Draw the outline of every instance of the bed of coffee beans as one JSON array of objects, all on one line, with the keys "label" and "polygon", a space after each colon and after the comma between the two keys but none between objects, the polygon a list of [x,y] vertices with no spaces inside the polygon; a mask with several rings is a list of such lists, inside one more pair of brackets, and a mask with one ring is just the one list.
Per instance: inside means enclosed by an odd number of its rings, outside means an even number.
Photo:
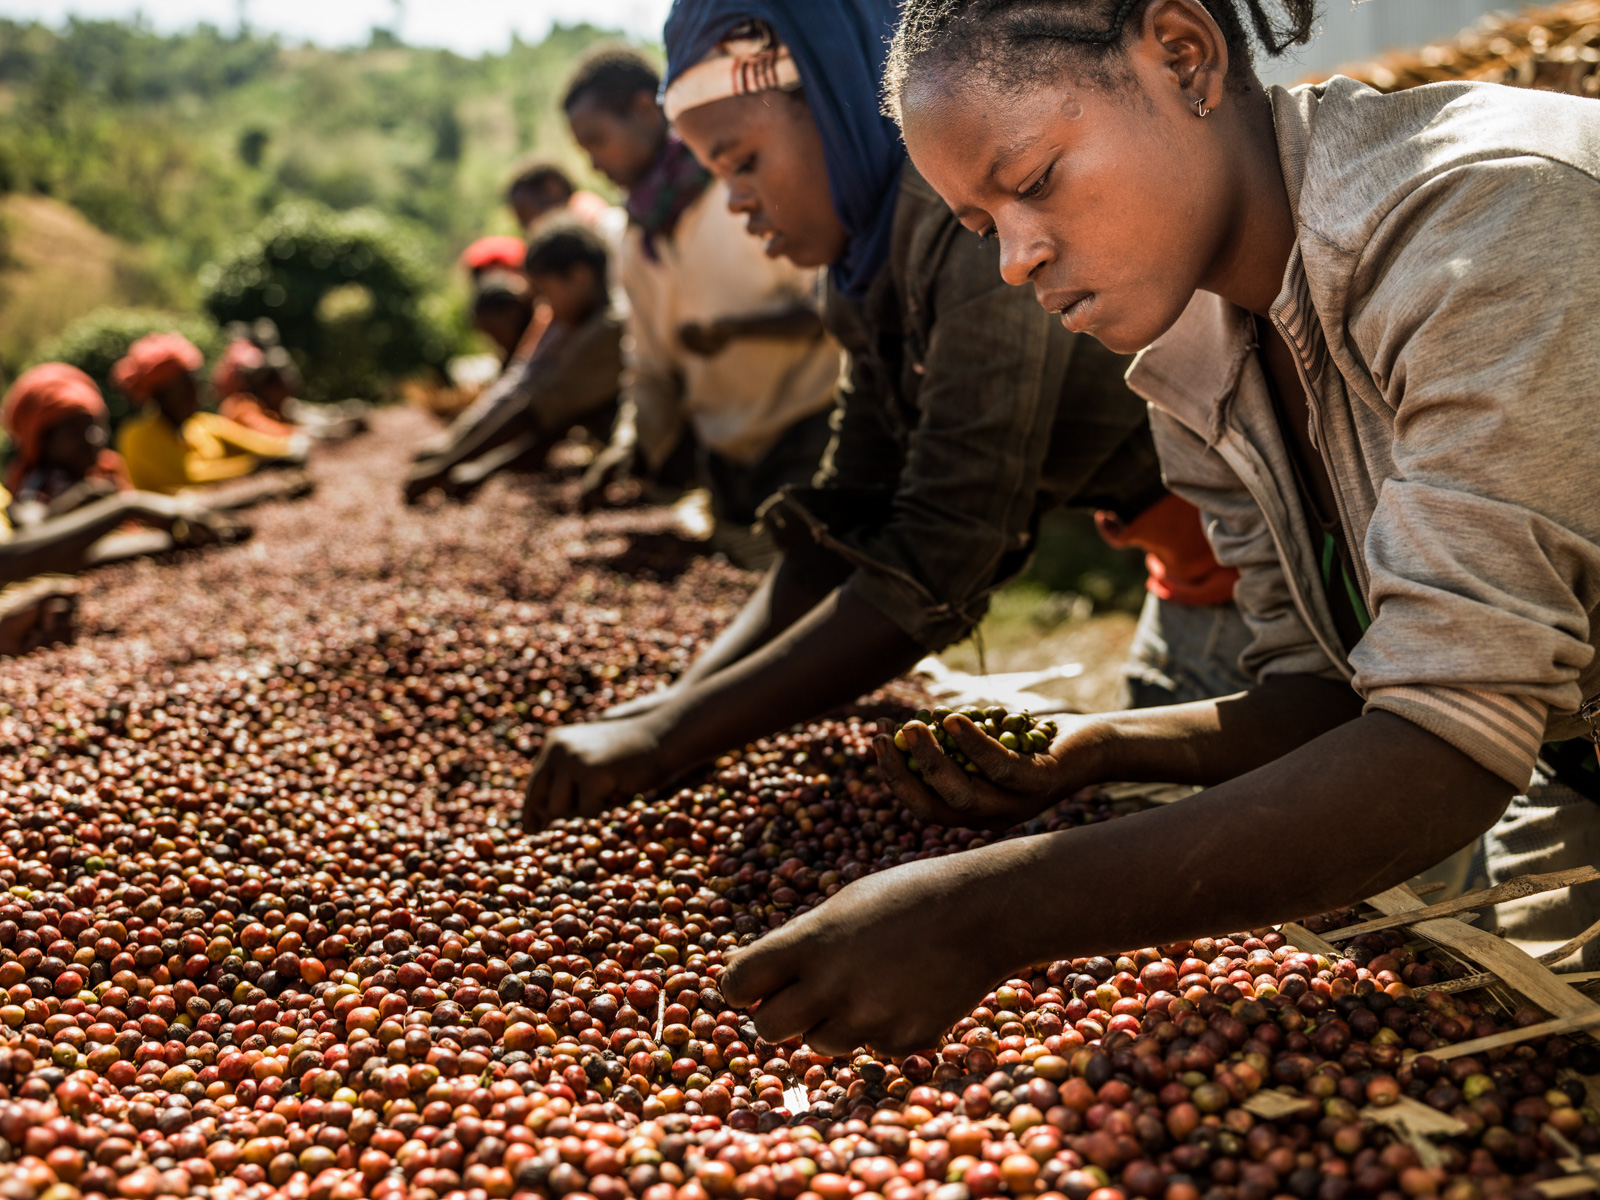
[{"label": "bed of coffee beans", "polygon": [[[1583,1074],[1598,1065],[1588,1043],[1555,1037],[1478,1057],[1437,1060],[1428,1051],[1542,1017],[1426,988],[1467,968],[1424,961],[1398,931],[1356,937],[1336,960],[1302,952],[1269,929],[1047,965],[999,986],[937,1046],[893,1062],[865,1051],[837,1059],[765,1041],[717,990],[724,955],[874,870],[984,844],[978,832],[924,825],[896,808],[870,766],[874,720],[853,714],[788,731],[731,753],[678,786],[603,816],[524,835],[514,823],[528,766],[545,729],[650,689],[679,670],[749,593],[751,578],[705,558],[663,575],[623,569],[634,536],[664,537],[658,513],[562,516],[569,481],[492,484],[469,505],[406,511],[391,499],[421,423],[390,411],[370,435],[320,457],[317,501],[262,510],[254,542],[164,565],[128,564],[92,578],[79,644],[6,663],[0,683],[0,1190],[4,1200],[186,1197],[652,1200],[1133,1200],[1531,1197],[1569,1145],[1600,1150]],[[1406,1103],[1454,1115],[1462,1132],[1436,1141],[1403,1137],[1376,1117]],[[1122,808],[1082,796],[1018,832],[1121,819]],[[1269,1120],[1246,1106],[1265,1089],[1289,1098]]]},{"label": "bed of coffee beans", "polygon": [[[958,714],[972,721],[982,733],[994,739],[1004,748],[1019,754],[1034,754],[1046,751],[1057,732],[1057,726],[1051,720],[1037,720],[1027,712],[1013,713],[1001,706],[980,707],[968,706],[956,709],[941,706],[928,709],[919,709],[911,719],[928,727],[941,747],[954,763],[970,774],[979,774],[979,769],[959,747],[944,725],[946,717]],[[894,745],[903,752],[910,751],[903,724],[895,730]],[[924,766],[912,757],[907,765],[921,778]]]}]

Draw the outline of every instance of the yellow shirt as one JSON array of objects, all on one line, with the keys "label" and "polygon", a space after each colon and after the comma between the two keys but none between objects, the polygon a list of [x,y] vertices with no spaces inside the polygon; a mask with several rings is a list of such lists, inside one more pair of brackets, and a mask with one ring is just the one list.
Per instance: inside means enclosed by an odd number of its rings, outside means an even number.
[{"label": "yellow shirt", "polygon": [[151,411],[127,420],[118,431],[118,445],[135,488],[172,495],[186,487],[228,480],[252,473],[263,458],[283,458],[291,453],[290,441],[257,432],[212,412],[195,413],[178,432],[157,412]]},{"label": "yellow shirt", "polygon": [[0,542],[7,542],[13,537],[14,529],[9,517],[9,511],[13,498],[7,489],[0,487]]}]

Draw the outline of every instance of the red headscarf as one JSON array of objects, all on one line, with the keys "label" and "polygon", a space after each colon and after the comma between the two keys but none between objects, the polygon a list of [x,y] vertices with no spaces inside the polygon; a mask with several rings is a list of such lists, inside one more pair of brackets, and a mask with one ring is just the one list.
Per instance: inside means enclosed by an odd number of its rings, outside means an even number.
[{"label": "red headscarf", "polygon": [[216,395],[224,399],[235,394],[248,392],[247,373],[261,367],[266,360],[260,348],[248,339],[241,338],[235,340],[229,345],[214,369],[212,380]]},{"label": "red headscarf", "polygon": [[[29,370],[16,380],[0,405],[0,418],[16,447],[16,453],[7,475],[7,487],[14,492],[20,489],[28,474],[38,462],[46,435],[58,422],[80,413],[87,413],[100,422],[107,419],[107,408],[98,388],[90,377],[78,368],[62,363],[47,363]],[[108,450],[102,452],[91,476],[111,479],[126,487],[120,456]]]},{"label": "red headscarf", "polygon": [[508,235],[481,238],[469,246],[462,254],[461,263],[470,272],[476,274],[491,267],[521,273],[527,249],[522,239]]},{"label": "red headscarf", "polygon": [[176,332],[149,334],[135,342],[113,368],[112,378],[117,387],[135,401],[141,403],[148,401],[156,391],[182,374],[197,371],[203,364],[203,354],[188,339]]}]

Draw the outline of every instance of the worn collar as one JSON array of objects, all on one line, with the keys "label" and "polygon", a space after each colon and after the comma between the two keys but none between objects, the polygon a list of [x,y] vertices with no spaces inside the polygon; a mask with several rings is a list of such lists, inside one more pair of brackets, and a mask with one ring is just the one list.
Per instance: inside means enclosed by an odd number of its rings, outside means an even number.
[{"label": "worn collar", "polygon": [[[1169,330],[1138,355],[1126,378],[1133,391],[1213,445],[1221,439],[1227,403],[1237,389],[1241,371],[1258,344],[1251,316],[1213,292],[1197,291],[1182,315]],[[1296,227],[1313,120],[1320,97],[1320,88],[1298,88],[1291,92],[1276,86],[1269,89],[1280,163]],[[1274,313],[1303,303],[1304,272],[1297,253],[1292,255],[1278,296],[1271,307]]]}]

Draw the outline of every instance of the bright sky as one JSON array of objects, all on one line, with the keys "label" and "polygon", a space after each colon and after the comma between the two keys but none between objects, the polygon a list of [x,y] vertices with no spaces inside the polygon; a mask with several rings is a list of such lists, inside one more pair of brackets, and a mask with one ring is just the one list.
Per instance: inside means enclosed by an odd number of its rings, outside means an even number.
[{"label": "bright sky", "polygon": [[620,29],[633,36],[657,40],[671,0],[0,0],[0,17],[60,24],[69,14],[91,18],[128,18],[141,13],[157,28],[167,32],[207,21],[228,31],[236,27],[242,10],[255,29],[328,45],[364,44],[373,25],[393,27],[397,10],[404,14],[399,30],[407,43],[445,46],[469,56],[505,49],[514,31],[528,41],[541,40],[553,23],[574,24],[586,21],[601,27]]}]

